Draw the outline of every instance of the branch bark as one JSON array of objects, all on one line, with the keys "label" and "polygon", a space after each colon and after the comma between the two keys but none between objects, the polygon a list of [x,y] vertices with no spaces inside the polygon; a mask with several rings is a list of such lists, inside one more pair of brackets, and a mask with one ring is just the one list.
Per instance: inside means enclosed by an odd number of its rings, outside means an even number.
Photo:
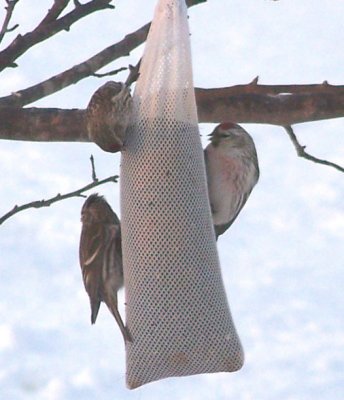
[{"label": "branch bark", "polygon": [[62,11],[66,6],[67,1],[58,1],[39,24],[34,30],[23,35],[19,34],[7,48],[0,52],[0,72],[9,66],[13,65],[15,60],[23,54],[30,48],[63,30],[69,30],[72,24],[93,12],[114,7],[109,4],[112,0],[91,0],[90,2],[77,6],[69,13],[58,19],[57,18]]},{"label": "branch bark", "polygon": [[[111,62],[121,57],[129,55],[132,50],[144,43],[148,34],[150,22],[137,30],[125,36],[121,41],[106,48],[92,57],[44,81],[30,87],[11,94],[11,95],[0,98],[0,107],[22,107],[56,92],[89,76],[94,76],[95,72]],[[95,11],[105,8],[113,8],[109,3],[113,0],[93,0],[83,5],[77,5],[74,10],[60,19],[56,19],[65,7],[66,0],[55,0],[54,6],[49,10],[47,14],[35,30],[23,36],[19,35],[8,47],[0,53],[0,71],[9,66],[13,65],[14,60],[34,45],[48,38],[63,29],[68,29],[74,22]],[[189,8],[207,0],[188,0],[186,3]]]},{"label": "branch bark", "polygon": [[62,12],[67,6],[69,2],[69,0],[54,0],[54,3],[52,7],[48,10],[47,14],[43,19],[40,24],[40,26],[50,23],[57,19]]},{"label": "branch bark", "polygon": [[43,141],[49,142],[52,141],[67,142],[74,141],[79,142],[88,141],[86,132],[85,115],[84,110],[79,110],[75,109],[65,110],[54,108],[30,108],[26,109],[16,108],[0,108],[0,139],[16,140]]},{"label": "branch bark", "polygon": [[279,125],[283,126],[312,121],[342,117],[344,116],[344,86],[334,86],[326,84],[316,85],[279,85],[275,86],[267,85],[248,84],[216,89],[196,89],[196,96],[200,122],[214,122],[231,121],[240,123],[259,123]]},{"label": "branch bark", "polygon": [[[249,84],[217,89],[195,89],[199,121],[218,123],[226,121],[241,123],[257,123],[287,126],[305,122],[334,118],[344,117],[344,86],[318,85],[278,86],[256,85]],[[31,108],[24,108],[0,107],[0,139],[35,141],[89,142],[86,131],[85,116],[85,109]]]},{"label": "branch bark", "polygon": [[127,56],[134,49],[145,41],[149,30],[150,24],[146,24],[134,32],[125,36],[123,40],[106,48],[89,59],[65,71],[38,84],[11,94],[11,95],[0,98],[0,107],[6,106],[17,107],[24,106],[58,91],[87,77],[94,75],[95,72],[111,62],[121,57]]}]

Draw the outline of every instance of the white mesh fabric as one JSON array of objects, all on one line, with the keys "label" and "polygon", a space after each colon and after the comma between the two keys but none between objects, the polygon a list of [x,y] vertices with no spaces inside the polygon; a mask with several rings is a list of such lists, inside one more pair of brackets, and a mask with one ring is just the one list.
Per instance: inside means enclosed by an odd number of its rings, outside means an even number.
[{"label": "white mesh fabric", "polygon": [[121,208],[124,275],[126,294],[126,322],[134,342],[126,344],[127,382],[128,388],[135,388],[149,382],[167,377],[224,371],[234,371],[240,369],[243,363],[243,351],[231,317],[222,280],[207,193],[203,153],[199,136],[193,85],[186,8],[184,1],[172,0],[160,0],[147,41],[139,77],[134,96],[134,119],[122,154],[121,173]]}]

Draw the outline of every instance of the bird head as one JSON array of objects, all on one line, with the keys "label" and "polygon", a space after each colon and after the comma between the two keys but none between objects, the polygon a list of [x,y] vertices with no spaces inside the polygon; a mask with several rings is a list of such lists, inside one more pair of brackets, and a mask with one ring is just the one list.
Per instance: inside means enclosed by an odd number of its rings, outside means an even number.
[{"label": "bird head", "polygon": [[119,219],[103,196],[100,196],[96,193],[89,196],[85,202],[82,208],[81,213],[81,219],[82,223],[108,223],[119,224]]},{"label": "bird head", "polygon": [[232,147],[239,147],[247,143],[248,140],[252,140],[248,133],[240,126],[234,123],[230,122],[226,122],[219,124],[209,136],[212,144],[215,147],[224,145],[228,144]]},{"label": "bird head", "polygon": [[120,82],[109,81],[104,84],[98,88],[91,98],[88,107],[99,107],[99,106],[107,108],[111,105],[113,98],[117,96],[123,89],[124,84]]}]

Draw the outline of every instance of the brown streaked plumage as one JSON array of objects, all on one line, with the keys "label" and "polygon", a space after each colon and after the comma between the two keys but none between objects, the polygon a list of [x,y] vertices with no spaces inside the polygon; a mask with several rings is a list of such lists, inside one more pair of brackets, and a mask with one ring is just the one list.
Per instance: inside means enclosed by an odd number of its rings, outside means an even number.
[{"label": "brown streaked plumage", "polygon": [[80,241],[79,254],[80,263],[84,285],[90,299],[91,311],[91,323],[94,324],[102,301],[106,304],[116,320],[119,326],[125,341],[131,341],[129,333],[123,322],[118,310],[117,297],[117,292],[123,285],[123,274],[122,255],[120,222],[117,216],[103,197],[97,194],[93,194],[86,199],[82,209],[81,214],[82,228]]},{"label": "brown streaked plumage", "polygon": [[96,143],[102,150],[113,153],[122,150],[125,139],[125,135],[132,115],[132,99],[129,88],[126,84],[112,81],[108,81],[96,90],[92,96],[86,110],[87,128],[90,140]]}]

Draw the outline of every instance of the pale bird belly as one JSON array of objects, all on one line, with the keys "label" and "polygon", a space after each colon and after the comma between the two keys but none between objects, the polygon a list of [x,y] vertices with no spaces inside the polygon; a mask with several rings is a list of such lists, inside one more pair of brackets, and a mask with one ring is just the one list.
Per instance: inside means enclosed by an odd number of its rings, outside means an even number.
[{"label": "pale bird belly", "polygon": [[227,223],[232,217],[235,212],[235,208],[237,187],[238,164],[235,160],[218,157],[211,167],[214,179],[209,189],[210,195],[210,200],[213,210],[213,221],[215,225],[221,225]]}]

